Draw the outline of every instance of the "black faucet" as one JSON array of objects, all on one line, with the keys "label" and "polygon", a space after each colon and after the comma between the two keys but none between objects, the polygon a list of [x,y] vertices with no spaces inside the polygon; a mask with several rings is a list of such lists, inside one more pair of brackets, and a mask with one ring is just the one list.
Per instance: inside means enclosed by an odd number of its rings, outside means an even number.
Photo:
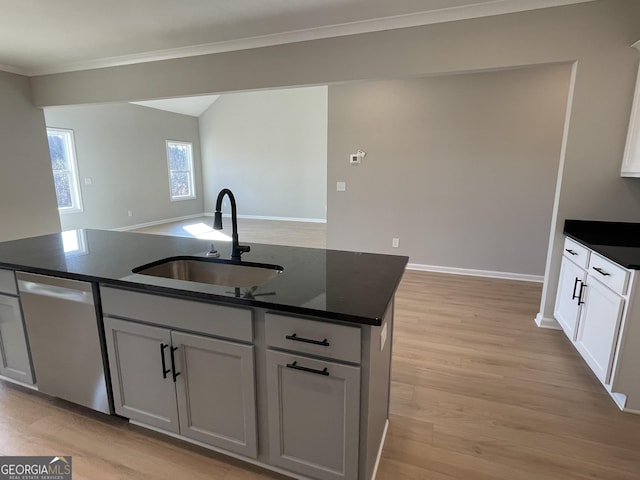
[{"label": "black faucet", "polygon": [[241,254],[250,251],[250,246],[247,245],[243,246],[239,245],[237,225],[237,212],[235,198],[233,194],[230,190],[225,188],[219,192],[216,202],[213,228],[216,230],[222,230],[223,227],[222,222],[222,214],[221,210],[222,206],[222,201],[225,195],[229,197],[231,206],[232,224],[232,253],[231,258],[238,261],[241,260]]}]

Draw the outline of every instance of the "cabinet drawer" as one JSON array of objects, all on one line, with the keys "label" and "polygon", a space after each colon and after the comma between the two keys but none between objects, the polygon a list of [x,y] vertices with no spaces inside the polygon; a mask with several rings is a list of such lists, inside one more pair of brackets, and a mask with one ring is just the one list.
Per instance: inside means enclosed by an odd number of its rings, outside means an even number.
[{"label": "cabinet drawer", "polygon": [[0,269],[0,293],[4,293],[16,296],[17,294],[17,289],[16,285],[14,272],[11,270]]},{"label": "cabinet drawer", "polygon": [[618,294],[623,295],[626,293],[629,276],[629,271],[609,260],[597,254],[593,253],[590,258],[588,272],[591,277],[595,278]]},{"label": "cabinet drawer", "polygon": [[586,269],[589,261],[590,250],[580,244],[569,238],[565,238],[564,247],[564,255],[579,266]]},{"label": "cabinet drawer", "polygon": [[267,345],[284,349],[352,362],[360,364],[361,348],[361,332],[360,328],[282,315],[267,312],[265,316],[265,324]]},{"label": "cabinet drawer", "polygon": [[135,320],[176,329],[195,332],[249,342],[253,342],[253,334],[252,311],[248,309],[218,305],[118,289],[101,286],[101,298],[104,315]]}]

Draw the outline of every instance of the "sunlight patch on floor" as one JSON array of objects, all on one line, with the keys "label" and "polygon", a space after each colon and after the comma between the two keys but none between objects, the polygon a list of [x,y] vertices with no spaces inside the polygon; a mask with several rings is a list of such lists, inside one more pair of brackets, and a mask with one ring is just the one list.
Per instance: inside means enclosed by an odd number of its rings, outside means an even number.
[{"label": "sunlight patch on floor", "polygon": [[195,237],[199,239],[215,240],[220,241],[232,241],[232,238],[221,231],[215,230],[210,226],[203,223],[195,223],[182,227],[186,232]]}]

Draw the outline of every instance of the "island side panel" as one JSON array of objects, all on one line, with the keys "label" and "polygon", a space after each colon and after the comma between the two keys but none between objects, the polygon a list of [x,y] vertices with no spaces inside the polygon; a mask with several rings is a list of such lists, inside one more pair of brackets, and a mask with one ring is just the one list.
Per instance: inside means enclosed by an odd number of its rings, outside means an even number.
[{"label": "island side panel", "polygon": [[617,347],[617,355],[613,367],[611,392],[626,394],[627,398],[626,406],[623,410],[635,413],[640,413],[640,374],[638,374],[638,365],[640,365],[640,284],[637,272],[632,270],[625,316],[618,339],[620,343]]},{"label": "island side panel", "polygon": [[394,310],[394,300],[392,300],[383,319],[382,326],[363,326],[361,396],[360,454],[359,480],[369,480],[373,477],[378,455],[385,430],[385,426],[389,416],[389,409],[391,374],[391,354],[392,350]]}]

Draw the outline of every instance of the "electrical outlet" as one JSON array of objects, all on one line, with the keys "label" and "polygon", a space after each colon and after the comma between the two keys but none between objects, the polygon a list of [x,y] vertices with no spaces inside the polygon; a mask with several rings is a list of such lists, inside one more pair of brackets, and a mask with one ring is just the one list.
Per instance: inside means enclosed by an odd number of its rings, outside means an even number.
[{"label": "electrical outlet", "polygon": [[128,213],[128,217],[132,217],[133,216],[133,212],[129,210]]},{"label": "electrical outlet", "polygon": [[92,185],[92,178],[88,177],[87,177],[85,178],[84,179],[84,184],[87,185]]},{"label": "electrical outlet", "polygon": [[399,246],[399,238],[393,238],[392,241],[392,247],[394,248],[398,248]]},{"label": "electrical outlet", "polygon": [[337,191],[342,192],[346,191],[346,182],[337,182],[337,187],[336,185]]}]

